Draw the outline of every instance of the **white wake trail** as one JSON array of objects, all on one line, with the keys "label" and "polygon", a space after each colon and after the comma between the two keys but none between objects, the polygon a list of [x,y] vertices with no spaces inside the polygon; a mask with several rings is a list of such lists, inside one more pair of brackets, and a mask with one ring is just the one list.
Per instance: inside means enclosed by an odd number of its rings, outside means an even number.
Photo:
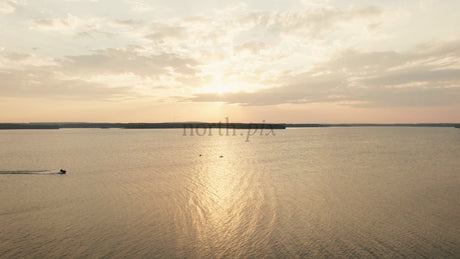
[{"label": "white wake trail", "polygon": [[20,171],[0,171],[0,174],[38,174],[40,175],[45,174],[61,174],[61,172],[60,171],[46,170],[24,170]]}]

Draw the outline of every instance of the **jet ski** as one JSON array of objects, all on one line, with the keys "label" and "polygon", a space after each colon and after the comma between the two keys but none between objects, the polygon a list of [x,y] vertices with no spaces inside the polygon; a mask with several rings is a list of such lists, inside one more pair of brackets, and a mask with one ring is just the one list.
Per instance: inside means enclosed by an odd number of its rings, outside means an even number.
[{"label": "jet ski", "polygon": [[66,174],[66,170],[60,169],[59,174]]}]

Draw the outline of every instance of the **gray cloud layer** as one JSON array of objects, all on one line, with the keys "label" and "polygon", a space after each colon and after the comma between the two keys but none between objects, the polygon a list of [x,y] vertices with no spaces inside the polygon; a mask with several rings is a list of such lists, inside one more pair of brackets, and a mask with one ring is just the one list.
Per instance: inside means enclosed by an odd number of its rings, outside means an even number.
[{"label": "gray cloud layer", "polygon": [[[161,77],[170,77],[178,81],[196,80],[196,68],[198,64],[195,60],[188,58],[181,58],[174,54],[140,55],[134,47],[125,49],[111,49],[101,50],[89,55],[69,56],[64,58],[48,60],[46,64],[36,65],[37,58],[30,54],[6,53],[0,56],[0,61],[5,59],[8,64],[15,64],[15,66],[7,68],[0,68],[0,91],[2,97],[21,97],[30,98],[39,97],[87,100],[108,100],[112,99],[138,97],[144,93],[135,92],[136,82],[127,82],[125,86],[113,86],[110,81],[104,82],[95,82],[90,78],[100,76],[116,76],[122,74],[131,74],[143,78],[159,81]],[[150,89],[165,87],[151,86]]]},{"label": "gray cloud layer", "polygon": [[105,49],[90,55],[70,56],[60,61],[64,72],[80,75],[114,74],[127,73],[132,73],[144,77],[149,77],[154,78],[169,73],[169,67],[174,72],[184,76],[189,75],[193,75],[197,71],[193,68],[198,64],[195,60],[188,58],[183,58],[173,54],[145,55],[141,55],[134,50],[124,49]]},{"label": "gray cloud layer", "polygon": [[125,87],[108,87],[102,84],[88,82],[83,80],[75,79],[71,80],[65,79],[61,79],[48,71],[26,70],[24,71],[17,71],[6,73],[0,73],[0,82],[2,82],[2,96],[29,98],[55,98],[64,99],[87,100],[106,100],[126,95],[133,95],[129,88]]}]

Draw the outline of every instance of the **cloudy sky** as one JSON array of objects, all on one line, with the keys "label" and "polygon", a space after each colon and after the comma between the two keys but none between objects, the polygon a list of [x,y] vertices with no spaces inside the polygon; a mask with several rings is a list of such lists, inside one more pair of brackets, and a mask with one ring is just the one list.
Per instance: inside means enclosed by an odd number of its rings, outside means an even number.
[{"label": "cloudy sky", "polygon": [[460,122],[460,0],[355,1],[335,0],[258,0],[246,1],[198,0],[191,1],[150,0],[0,0],[0,122],[78,121],[107,122],[218,121],[229,117],[230,121],[255,122],[357,123],[430,122]]}]

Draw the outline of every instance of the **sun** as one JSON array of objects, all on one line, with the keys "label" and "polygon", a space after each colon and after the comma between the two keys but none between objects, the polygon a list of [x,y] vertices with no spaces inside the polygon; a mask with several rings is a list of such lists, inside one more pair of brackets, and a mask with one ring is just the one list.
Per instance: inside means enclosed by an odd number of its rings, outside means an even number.
[{"label": "sun", "polygon": [[225,87],[221,84],[220,84],[215,87],[215,91],[218,95],[222,95],[225,89]]},{"label": "sun", "polygon": [[206,93],[211,93],[215,94],[222,95],[227,92],[229,92],[231,91],[231,87],[226,83],[223,81],[222,81],[218,80],[220,81],[215,81],[209,85],[203,88]]}]

